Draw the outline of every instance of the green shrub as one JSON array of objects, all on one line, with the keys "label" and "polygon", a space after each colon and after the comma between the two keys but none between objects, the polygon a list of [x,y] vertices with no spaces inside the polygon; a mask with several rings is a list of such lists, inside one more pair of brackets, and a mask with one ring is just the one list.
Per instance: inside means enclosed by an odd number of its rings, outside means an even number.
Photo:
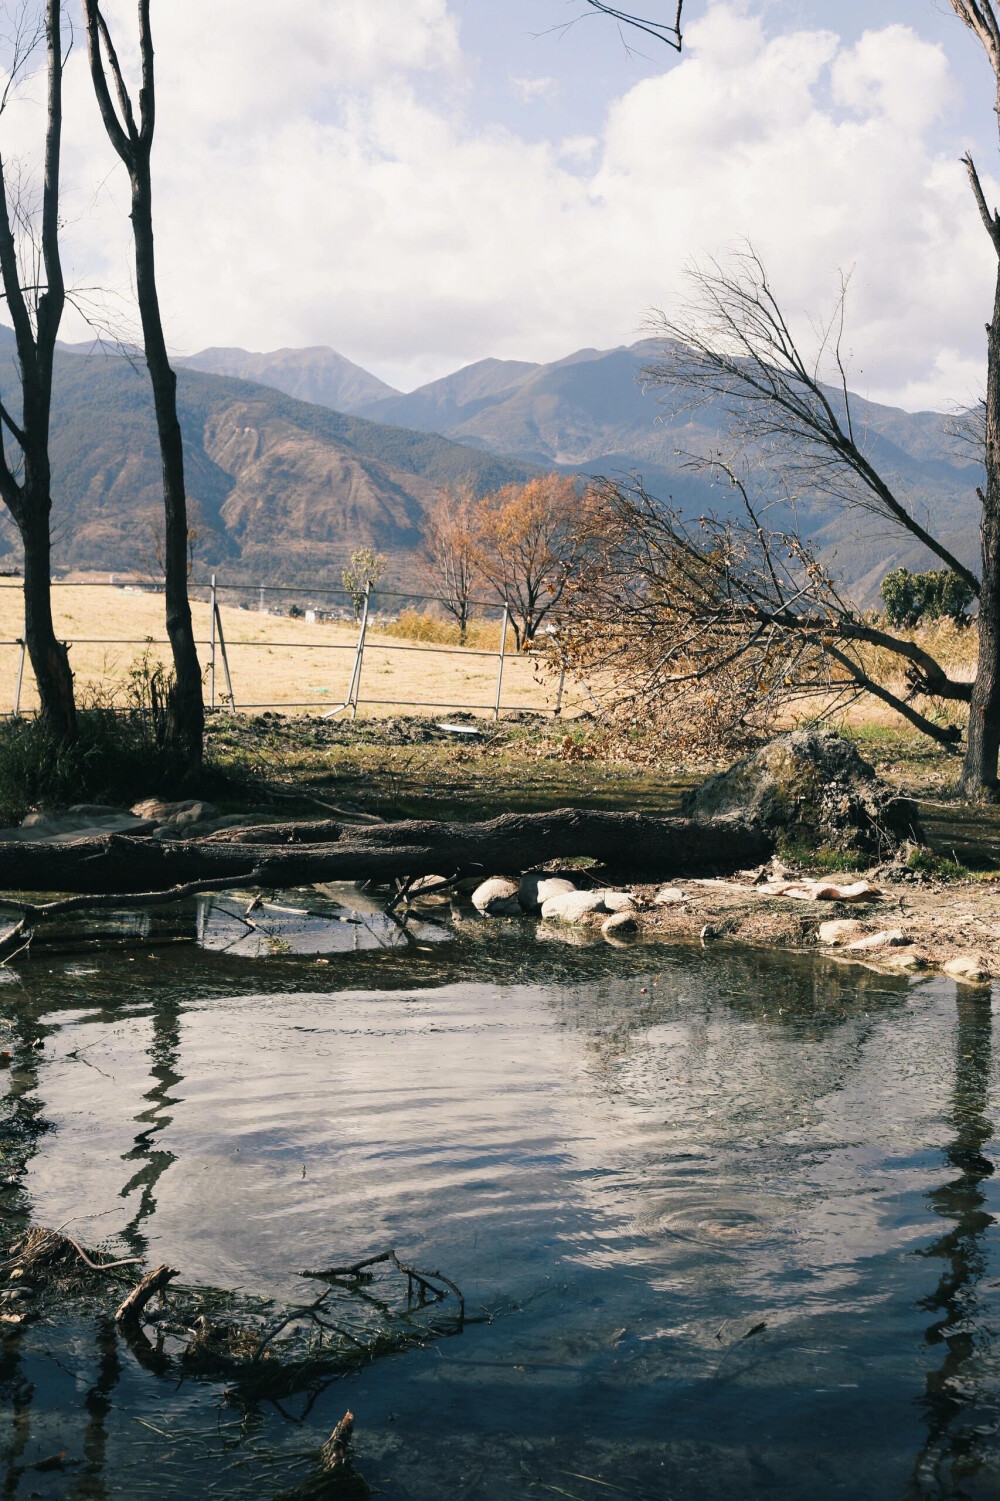
[{"label": "green shrub", "polygon": [[895,627],[912,628],[925,618],[930,620],[949,619],[956,624],[965,625],[971,623],[967,611],[974,598],[973,590],[966,580],[956,572],[946,569],[915,573],[901,567],[891,571],[884,577],[880,590],[888,622]]}]

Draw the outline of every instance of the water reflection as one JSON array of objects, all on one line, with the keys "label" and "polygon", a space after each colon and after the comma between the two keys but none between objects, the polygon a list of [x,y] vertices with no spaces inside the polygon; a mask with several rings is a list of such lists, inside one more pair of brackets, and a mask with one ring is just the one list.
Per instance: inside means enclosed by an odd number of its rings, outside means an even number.
[{"label": "water reflection", "polygon": [[[679,949],[558,952],[478,923],[463,950],[345,955],[343,972],[278,956],[254,973],[255,992],[246,995],[247,959],[217,953],[93,970],[38,983],[19,1012],[27,1050],[17,1085],[40,1121],[37,1034],[49,1035],[40,1084],[53,1122],[30,1173],[37,1217],[55,1224],[123,1202],[129,1220],[95,1218],[96,1237],[119,1232],[134,1250],[182,1266],[187,1279],[286,1295],[299,1268],[394,1245],[454,1276],[470,1299],[499,1316],[441,1348],[378,1362],[326,1393],[300,1435],[265,1403],[224,1407],[220,1381],[139,1361],[106,1320],[81,1317],[3,1342],[0,1391],[6,1405],[3,1495],[86,1498],[274,1494],[283,1488],[269,1457],[323,1438],[348,1404],[361,1410],[368,1478],[399,1500],[467,1493],[503,1501],[540,1475],[549,1490],[589,1496],[588,1474],[631,1494],[708,1501],[733,1495],[780,1500],[991,1495],[991,1267],[997,1216],[990,1158],[995,1093],[989,1004],[946,985],[924,987],[806,957]],[[71,1469],[50,1478],[28,1467],[65,1447]],[[152,1443],[162,1475],[146,1467],[140,1443]]]},{"label": "water reflection", "polygon": [[990,996],[959,986],[955,1038],[955,1083],[948,1121],[955,1134],[945,1149],[945,1160],[956,1175],[927,1196],[934,1213],[952,1224],[920,1256],[943,1263],[936,1288],[920,1305],[934,1316],[925,1334],[928,1346],[945,1348],[941,1365],[927,1374],[924,1406],[928,1430],[927,1442],[915,1468],[913,1496],[967,1496],[965,1487],[993,1457],[985,1451],[984,1440],[995,1436],[996,1401],[983,1410],[990,1389],[979,1386],[977,1369],[995,1337],[985,1322],[989,1314],[980,1292],[990,1264],[987,1233],[996,1220],[987,1208],[985,1185],[996,1169],[983,1150],[994,1138],[990,1096],[993,1022]]}]

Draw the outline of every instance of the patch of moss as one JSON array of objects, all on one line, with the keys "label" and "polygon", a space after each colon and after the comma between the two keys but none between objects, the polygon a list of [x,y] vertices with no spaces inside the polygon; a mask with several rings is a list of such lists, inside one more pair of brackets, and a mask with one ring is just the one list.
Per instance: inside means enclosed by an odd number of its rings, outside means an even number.
[{"label": "patch of moss", "polygon": [[917,846],[910,850],[906,860],[907,869],[943,880],[964,880],[974,878],[974,872],[954,858],[949,859],[937,854],[925,846]]}]

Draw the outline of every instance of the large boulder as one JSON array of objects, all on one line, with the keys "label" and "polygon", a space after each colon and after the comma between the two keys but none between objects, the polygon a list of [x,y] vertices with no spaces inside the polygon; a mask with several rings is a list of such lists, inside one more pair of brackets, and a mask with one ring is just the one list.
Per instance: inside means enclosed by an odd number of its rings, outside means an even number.
[{"label": "large boulder", "polygon": [[923,842],[915,804],[884,783],[852,743],[834,733],[805,729],[780,736],[724,772],[716,774],[684,797],[683,812],[700,820],[736,813],[756,822],[773,835],[779,848],[855,852],[868,857],[885,858],[907,841]]}]

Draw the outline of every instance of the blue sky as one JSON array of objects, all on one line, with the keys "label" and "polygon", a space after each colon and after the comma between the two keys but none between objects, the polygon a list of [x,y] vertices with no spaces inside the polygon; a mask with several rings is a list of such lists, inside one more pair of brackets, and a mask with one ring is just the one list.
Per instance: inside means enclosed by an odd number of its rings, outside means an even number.
[{"label": "blue sky", "polygon": [[[497,120],[536,139],[557,133],[572,134],[592,128],[595,109],[601,111],[641,79],[661,72],[672,64],[674,54],[624,27],[619,34],[613,24],[578,0],[458,0],[451,8],[459,23],[462,43],[476,60],[482,89],[475,106],[479,118]],[[969,130],[988,133],[990,128],[990,75],[975,40],[957,21],[946,0],[773,0],[747,8],[763,17],[773,30],[832,29],[850,44],[864,32],[894,23],[906,25],[945,48],[964,89],[956,115]],[[551,78],[555,85],[526,108],[509,81],[520,77]],[[623,9],[656,18],[670,18],[674,9],[669,0],[650,0],[645,9],[631,0]],[[689,25],[706,9],[701,0],[685,0]]]},{"label": "blue sky", "polygon": [[[628,51],[610,21],[593,15],[581,0],[281,0],[153,0],[159,83],[155,184],[159,265],[171,343],[179,354],[222,343],[258,349],[326,343],[405,389],[485,356],[550,361],[583,346],[608,347],[640,337],[648,310],[685,297],[685,265],[753,241],[803,336],[828,311],[842,271],[853,272],[847,337],[854,385],[875,397],[914,407],[963,405],[978,395],[995,264],[957,159],[972,145],[992,193],[1000,199],[1000,175],[989,71],[946,0],[688,0],[684,56],[646,41]],[[108,322],[127,329],[131,305],[126,183],[104,140],[79,47],[67,74],[67,262],[78,285],[99,288]],[[37,155],[39,110],[30,98],[0,121],[0,146]],[[126,60],[135,17],[132,0],[108,0]],[[79,319],[66,337],[86,336]]]}]

